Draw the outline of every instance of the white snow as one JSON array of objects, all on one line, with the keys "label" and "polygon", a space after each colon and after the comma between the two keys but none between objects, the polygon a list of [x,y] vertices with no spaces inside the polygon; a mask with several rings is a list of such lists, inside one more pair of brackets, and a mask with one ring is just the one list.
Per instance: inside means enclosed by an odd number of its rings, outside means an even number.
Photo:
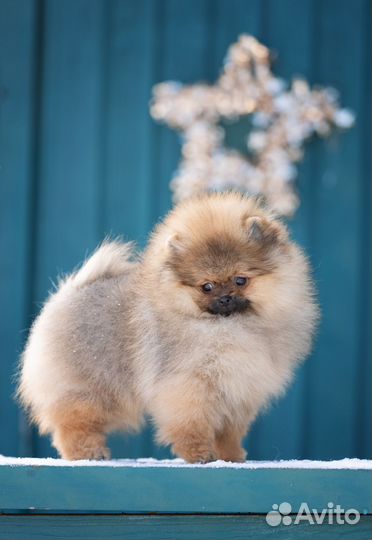
[{"label": "white snow", "polygon": [[248,461],[241,463],[226,462],[221,460],[205,464],[188,464],[181,459],[163,460],[157,460],[153,458],[127,459],[123,459],[104,461],[91,461],[87,460],[71,461],[61,459],[47,458],[26,458],[8,457],[0,455],[0,466],[42,466],[65,467],[77,467],[95,466],[104,467],[134,467],[141,468],[152,467],[175,468],[179,467],[186,468],[193,468],[197,467],[208,468],[263,469],[275,469],[279,468],[292,469],[363,469],[372,470],[372,460],[366,460],[355,458],[345,458],[341,460],[325,461],[299,460],[261,461]]}]

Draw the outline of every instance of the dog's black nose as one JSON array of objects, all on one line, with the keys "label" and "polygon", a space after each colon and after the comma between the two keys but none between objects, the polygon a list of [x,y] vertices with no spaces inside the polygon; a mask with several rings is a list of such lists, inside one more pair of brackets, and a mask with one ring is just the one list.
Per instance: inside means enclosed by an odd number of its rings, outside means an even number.
[{"label": "dog's black nose", "polygon": [[232,296],[228,295],[224,295],[219,298],[215,299],[213,303],[208,307],[208,311],[213,314],[218,314],[226,317],[230,315],[235,312],[242,312],[246,310],[249,305],[249,301],[246,299]]},{"label": "dog's black nose", "polygon": [[218,304],[221,306],[227,307],[228,305],[232,303],[232,297],[229,295],[224,295],[218,299]]}]

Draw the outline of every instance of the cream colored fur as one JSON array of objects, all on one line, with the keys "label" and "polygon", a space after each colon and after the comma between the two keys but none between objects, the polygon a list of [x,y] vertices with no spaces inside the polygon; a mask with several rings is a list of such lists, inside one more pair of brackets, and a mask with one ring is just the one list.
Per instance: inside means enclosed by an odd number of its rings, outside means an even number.
[{"label": "cream colored fur", "polygon": [[[55,446],[66,459],[107,458],[109,453],[105,445],[105,435],[114,430],[140,428],[144,414],[150,414],[155,424],[159,443],[172,445],[174,452],[191,462],[218,459],[243,460],[245,454],[241,446],[241,439],[260,410],[285,390],[298,363],[308,354],[318,311],[313,299],[313,291],[306,260],[299,248],[288,240],[285,228],[251,199],[230,193],[189,201],[176,208],[155,231],[141,259],[136,260],[130,245],[113,242],[103,244],[83,266],[59,285],[58,290],[49,298],[32,328],[22,359],[19,396],[42,433],[51,433]],[[256,310],[251,312],[234,314],[226,318],[203,311],[199,304],[200,288],[183,284],[168,263],[171,249],[192,254],[198,244],[224,235],[244,244],[246,220],[253,216],[276,233],[281,247],[277,249],[280,262],[274,270],[256,276],[254,269],[246,293]]]}]

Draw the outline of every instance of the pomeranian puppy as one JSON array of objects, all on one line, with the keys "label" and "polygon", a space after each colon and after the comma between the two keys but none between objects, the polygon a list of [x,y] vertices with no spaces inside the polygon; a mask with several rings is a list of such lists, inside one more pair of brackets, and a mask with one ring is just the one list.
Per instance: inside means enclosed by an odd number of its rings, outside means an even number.
[{"label": "pomeranian puppy", "polygon": [[318,313],[306,258],[298,247],[289,240],[286,228],[253,199],[231,192],[191,199],[176,207],[155,230],[144,253],[136,259],[131,245],[117,242],[104,243],[80,269],[62,281],[46,303],[32,328],[22,359],[19,393],[22,402],[43,434],[50,433],[55,446],[63,458],[71,460],[110,458],[105,436],[111,431],[139,429],[145,415],[150,415],[155,425],[159,444],[172,445],[172,451],[188,462],[208,462],[213,460],[242,461],[246,455],[241,443],[249,427],[261,409],[285,390],[299,361],[308,354]]}]

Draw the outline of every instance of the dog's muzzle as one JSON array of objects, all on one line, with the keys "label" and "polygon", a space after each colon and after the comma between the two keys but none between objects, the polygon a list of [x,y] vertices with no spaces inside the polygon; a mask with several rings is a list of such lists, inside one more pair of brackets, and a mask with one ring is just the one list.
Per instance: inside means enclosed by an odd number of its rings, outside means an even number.
[{"label": "dog's muzzle", "polygon": [[249,305],[249,300],[241,298],[228,295],[225,295],[215,300],[209,307],[209,312],[216,315],[221,315],[226,317],[234,313],[241,312],[245,311]]}]

